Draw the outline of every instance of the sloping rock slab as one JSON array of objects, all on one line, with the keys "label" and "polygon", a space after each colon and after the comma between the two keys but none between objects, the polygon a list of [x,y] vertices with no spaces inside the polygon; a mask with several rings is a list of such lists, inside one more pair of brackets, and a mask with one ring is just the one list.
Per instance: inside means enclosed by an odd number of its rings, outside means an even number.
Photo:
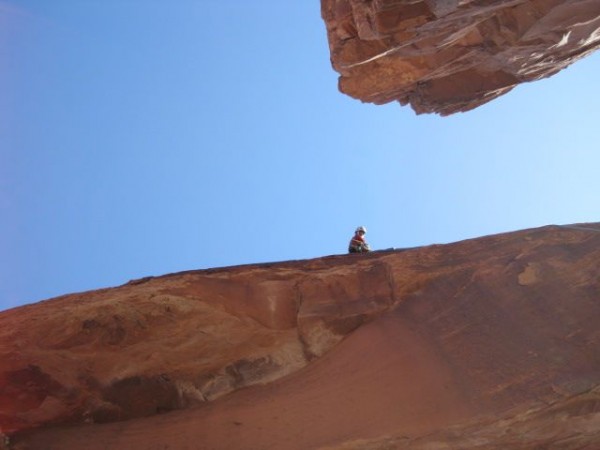
[{"label": "sloping rock slab", "polygon": [[598,391],[600,384],[600,224],[547,227],[422,248],[182,273],[136,281],[122,287],[56,299],[0,313],[0,423],[14,450],[209,448],[213,449],[402,448],[431,448],[455,441],[455,448],[598,449]]}]

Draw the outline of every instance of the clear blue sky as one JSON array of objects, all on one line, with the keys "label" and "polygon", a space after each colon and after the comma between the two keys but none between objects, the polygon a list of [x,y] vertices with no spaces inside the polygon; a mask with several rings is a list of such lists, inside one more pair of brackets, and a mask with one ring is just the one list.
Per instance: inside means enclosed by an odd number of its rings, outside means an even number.
[{"label": "clear blue sky", "polygon": [[445,118],[415,115],[409,107],[365,105],[338,92],[336,73],[331,69],[326,33],[318,1],[116,0],[0,0],[0,310],[68,293],[118,285],[135,278],[188,270],[260,262],[310,258],[345,252],[355,226],[367,225],[367,237],[373,248],[414,247],[539,226],[600,220],[600,159],[598,129],[600,54],[595,54],[548,79],[520,86],[510,93],[474,111]]}]

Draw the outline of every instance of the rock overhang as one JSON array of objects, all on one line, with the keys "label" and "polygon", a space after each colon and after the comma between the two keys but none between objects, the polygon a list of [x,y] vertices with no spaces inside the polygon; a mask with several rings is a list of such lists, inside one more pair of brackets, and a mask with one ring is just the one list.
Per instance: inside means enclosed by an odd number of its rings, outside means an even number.
[{"label": "rock overhang", "polygon": [[594,51],[600,46],[600,3],[594,0],[489,0],[485,1],[457,0],[321,0],[321,10],[327,29],[332,65],[339,74],[339,91],[366,102],[381,104],[396,101],[403,105],[410,104],[416,113],[436,113],[444,115],[471,110],[508,92],[519,84],[551,76]]}]

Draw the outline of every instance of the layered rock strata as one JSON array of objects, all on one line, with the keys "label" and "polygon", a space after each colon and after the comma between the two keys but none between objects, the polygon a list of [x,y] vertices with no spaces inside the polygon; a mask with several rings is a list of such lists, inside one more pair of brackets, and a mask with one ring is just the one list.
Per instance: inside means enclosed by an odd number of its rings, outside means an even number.
[{"label": "layered rock strata", "polygon": [[10,449],[143,449],[184,448],[343,449],[435,448],[443,443],[451,448],[592,448],[600,446],[600,231],[600,223],[565,227],[553,226],[428,247],[188,272],[133,281],[121,287],[70,295],[0,313],[0,430],[10,440]]},{"label": "layered rock strata", "polygon": [[518,84],[550,76],[597,49],[600,44],[600,2],[595,0],[321,0],[322,16],[326,25],[333,67],[340,73],[339,87],[342,92],[365,102],[380,104],[397,101],[404,105],[410,104],[417,113],[437,113],[444,115],[470,110],[508,92]]}]

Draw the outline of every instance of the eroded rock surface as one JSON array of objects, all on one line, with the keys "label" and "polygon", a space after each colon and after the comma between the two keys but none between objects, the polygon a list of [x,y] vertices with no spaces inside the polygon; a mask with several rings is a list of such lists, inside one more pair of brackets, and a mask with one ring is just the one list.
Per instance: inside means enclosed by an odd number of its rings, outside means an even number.
[{"label": "eroded rock surface", "polygon": [[600,223],[563,227],[553,226],[421,248],[188,272],[133,281],[121,287],[70,295],[0,313],[0,432],[10,437],[10,449],[143,449],[184,448],[343,449],[438,448],[441,444],[467,449],[600,448]]},{"label": "eroded rock surface", "polygon": [[436,113],[446,115],[475,108],[509,91],[518,84],[550,76],[597,49],[600,44],[600,2],[595,0],[321,0],[322,13],[327,29],[333,67],[340,73],[339,86],[341,91],[365,102],[381,104],[396,100],[403,105],[410,104],[417,113]]}]

